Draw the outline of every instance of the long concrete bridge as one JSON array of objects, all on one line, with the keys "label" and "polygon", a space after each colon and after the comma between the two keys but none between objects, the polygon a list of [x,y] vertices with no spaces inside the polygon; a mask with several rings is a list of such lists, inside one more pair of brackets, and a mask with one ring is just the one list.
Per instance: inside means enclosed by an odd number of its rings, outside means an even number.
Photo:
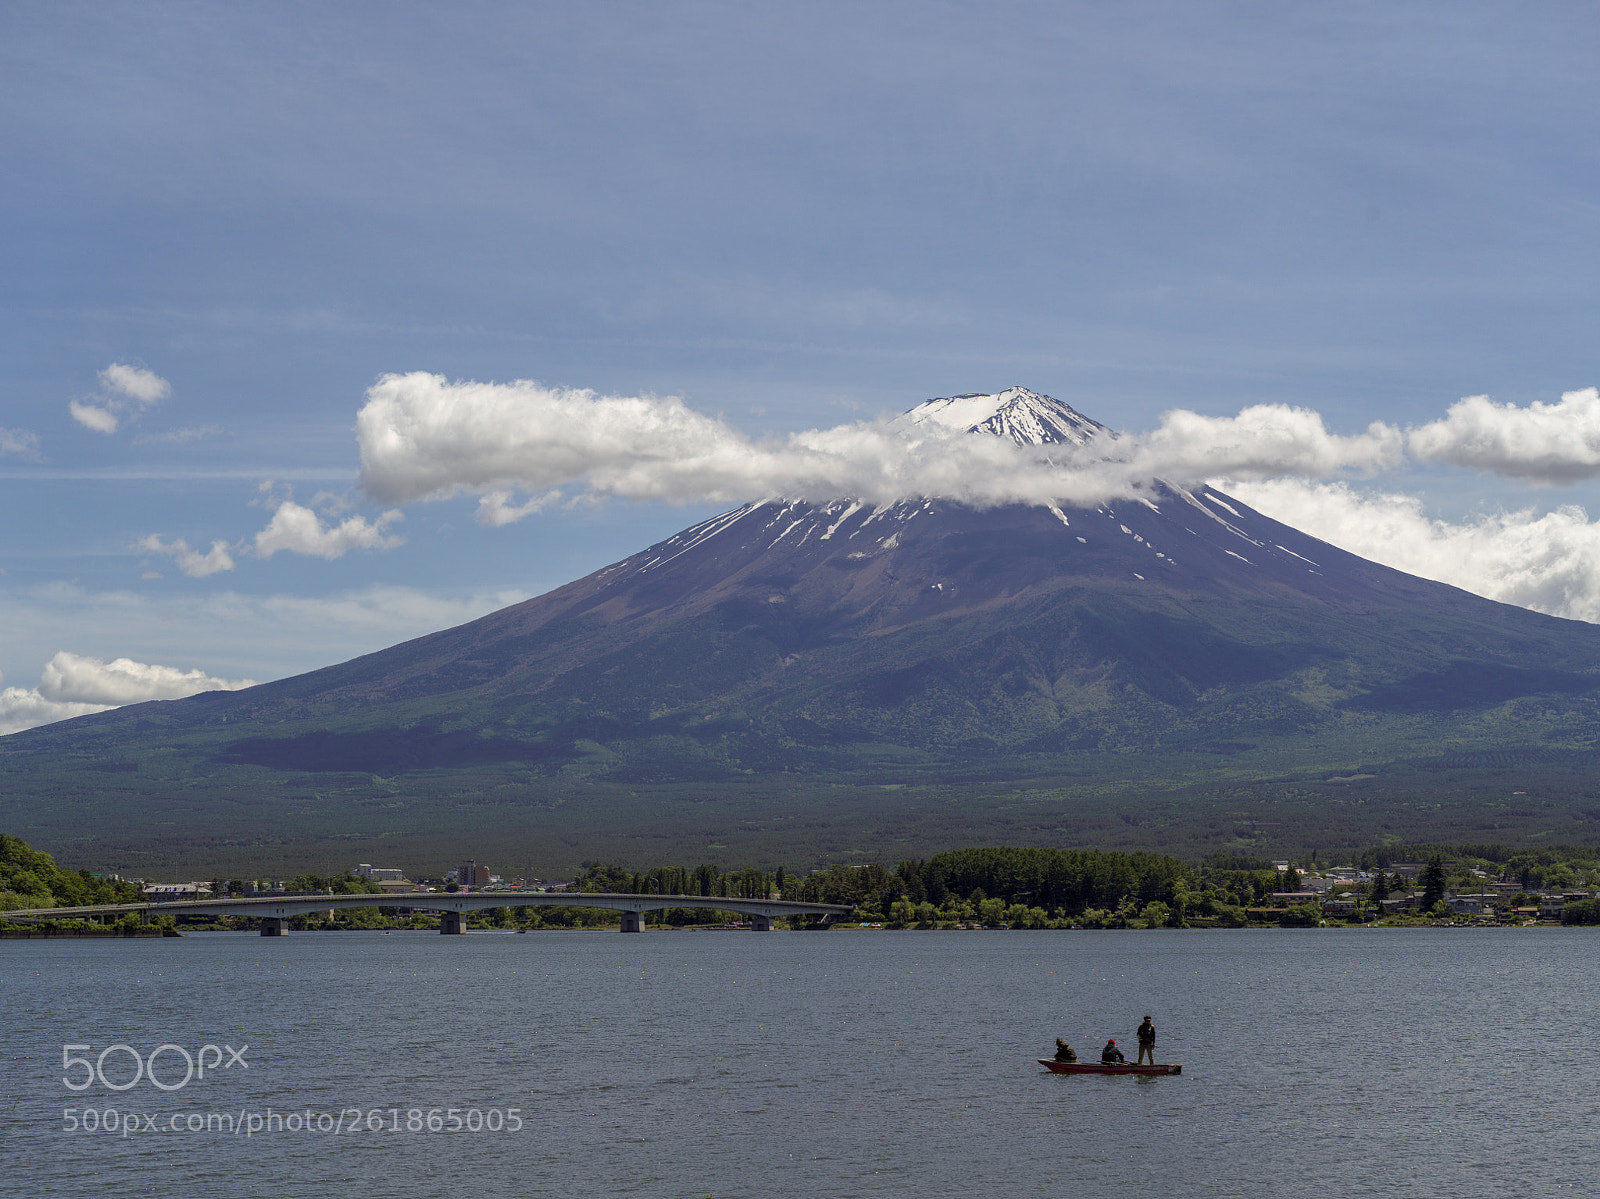
[{"label": "long concrete bridge", "polygon": [[645,911],[687,907],[728,911],[748,916],[754,931],[771,931],[773,918],[803,915],[816,916],[824,927],[852,913],[850,905],[714,896],[569,892],[418,892],[395,894],[322,894],[172,901],[23,910],[0,912],[0,917],[17,922],[62,919],[100,920],[135,912],[146,920],[152,912],[183,916],[246,916],[261,921],[261,936],[284,936],[288,919],[316,912],[361,907],[398,907],[439,911],[441,934],[466,933],[465,913],[484,909],[526,906],[564,906],[602,908],[622,912],[621,932],[643,932]]}]

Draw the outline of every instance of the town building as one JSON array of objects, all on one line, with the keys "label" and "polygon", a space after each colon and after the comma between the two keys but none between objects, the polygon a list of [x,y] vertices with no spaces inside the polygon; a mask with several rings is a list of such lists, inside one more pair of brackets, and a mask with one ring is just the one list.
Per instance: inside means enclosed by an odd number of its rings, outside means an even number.
[{"label": "town building", "polygon": [[157,902],[172,899],[196,899],[204,897],[209,898],[212,893],[210,884],[205,882],[191,882],[187,883],[147,883],[142,889],[147,900]]}]

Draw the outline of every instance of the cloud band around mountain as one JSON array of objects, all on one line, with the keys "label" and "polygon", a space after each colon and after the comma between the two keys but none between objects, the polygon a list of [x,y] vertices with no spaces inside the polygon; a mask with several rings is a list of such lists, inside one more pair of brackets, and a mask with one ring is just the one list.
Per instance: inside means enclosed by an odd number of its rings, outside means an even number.
[{"label": "cloud band around mountain", "polygon": [[[550,490],[576,485],[592,496],[675,502],[736,502],[774,493],[819,501],[848,495],[877,503],[905,497],[940,497],[980,506],[1022,502],[1091,505],[1137,493],[1157,477],[1192,483],[1219,474],[1250,479],[1292,473],[1321,478],[1348,470],[1383,470],[1403,460],[1401,432],[1380,422],[1354,437],[1330,433],[1317,413],[1284,405],[1259,405],[1222,419],[1182,411],[1169,413],[1157,431],[1088,447],[1019,445],[999,437],[976,437],[932,423],[861,422],[754,440],[719,419],[696,412],[675,397],[617,397],[523,381],[507,383],[453,382],[428,372],[386,375],[371,387],[356,420],[364,490],[384,503],[444,497],[464,491],[485,497],[482,523],[503,524],[548,502]],[[517,491],[545,495],[520,507],[511,501]]]}]

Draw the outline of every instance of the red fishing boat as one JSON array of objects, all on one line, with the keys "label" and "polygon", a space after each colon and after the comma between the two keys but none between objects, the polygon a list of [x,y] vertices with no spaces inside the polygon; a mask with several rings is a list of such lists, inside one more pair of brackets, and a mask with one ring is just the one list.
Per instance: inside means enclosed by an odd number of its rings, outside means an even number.
[{"label": "red fishing boat", "polygon": [[1054,1073],[1118,1074],[1173,1075],[1181,1074],[1182,1065],[1178,1064],[1142,1064],[1058,1061],[1051,1059],[1037,1059],[1042,1066]]}]

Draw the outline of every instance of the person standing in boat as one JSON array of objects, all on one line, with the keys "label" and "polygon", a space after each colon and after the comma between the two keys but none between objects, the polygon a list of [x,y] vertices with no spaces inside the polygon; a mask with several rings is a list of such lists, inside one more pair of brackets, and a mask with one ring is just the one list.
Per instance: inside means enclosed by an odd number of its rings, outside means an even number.
[{"label": "person standing in boat", "polygon": [[1125,1056],[1117,1049],[1115,1039],[1111,1038],[1103,1049],[1101,1059],[1102,1064],[1116,1064],[1125,1063]]},{"label": "person standing in boat", "polygon": [[1143,1023],[1137,1028],[1137,1037],[1139,1045],[1138,1063],[1144,1064],[1148,1055],[1149,1064],[1154,1065],[1154,1050],[1156,1038],[1156,1033],[1150,1015],[1145,1015]]},{"label": "person standing in boat", "polygon": [[1078,1056],[1071,1046],[1058,1036],[1056,1040],[1056,1051],[1054,1059],[1059,1062],[1075,1063],[1079,1060]]}]

